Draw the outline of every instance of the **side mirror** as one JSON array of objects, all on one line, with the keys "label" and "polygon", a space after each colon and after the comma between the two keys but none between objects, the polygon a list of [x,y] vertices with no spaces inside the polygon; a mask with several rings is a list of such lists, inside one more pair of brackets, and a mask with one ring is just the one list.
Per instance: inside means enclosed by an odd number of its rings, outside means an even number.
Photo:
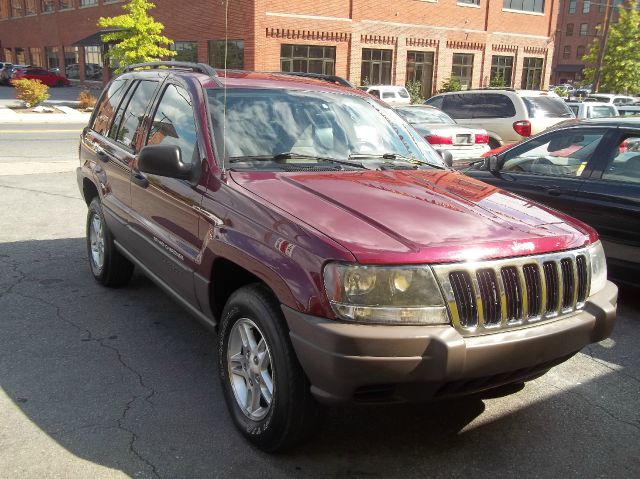
[{"label": "side mirror", "polygon": [[484,158],[483,166],[482,169],[486,171],[494,172],[498,172],[499,170],[498,161],[498,157],[495,155],[491,155],[489,156]]},{"label": "side mirror", "polygon": [[173,145],[146,145],[140,152],[138,159],[138,167],[139,171],[155,175],[187,180],[192,179],[192,165],[181,162],[181,151],[179,146]]},{"label": "side mirror", "polygon": [[444,162],[447,166],[452,167],[453,163],[453,156],[450,151],[446,150],[438,150],[438,154],[440,155]]}]

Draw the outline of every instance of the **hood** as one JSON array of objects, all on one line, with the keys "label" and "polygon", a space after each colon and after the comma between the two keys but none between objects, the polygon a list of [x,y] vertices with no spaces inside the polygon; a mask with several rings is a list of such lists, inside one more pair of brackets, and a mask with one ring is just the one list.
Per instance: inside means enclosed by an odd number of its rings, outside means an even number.
[{"label": "hood", "polygon": [[238,185],[288,213],[347,248],[363,264],[391,263],[406,264],[465,261],[535,254],[580,247],[589,243],[595,233],[590,228],[561,214],[459,173],[446,170],[403,170],[380,171],[356,171],[293,173],[265,172],[231,172],[231,177]]}]

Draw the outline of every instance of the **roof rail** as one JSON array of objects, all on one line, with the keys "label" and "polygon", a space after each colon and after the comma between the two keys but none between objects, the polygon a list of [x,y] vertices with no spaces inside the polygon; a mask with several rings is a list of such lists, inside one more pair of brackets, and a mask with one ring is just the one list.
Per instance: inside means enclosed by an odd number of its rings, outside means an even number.
[{"label": "roof rail", "polygon": [[332,83],[336,83],[343,86],[351,88],[357,88],[351,82],[342,77],[335,75],[321,74],[317,73],[299,72],[265,72],[268,73],[272,73],[302,77],[316,79]]},{"label": "roof rail", "polygon": [[216,70],[209,65],[202,63],[171,61],[155,61],[151,62],[137,63],[128,65],[124,68],[123,73],[130,72],[139,68],[155,68],[164,67],[168,69],[181,69],[190,70],[201,73],[207,74],[215,78],[218,77]]},{"label": "roof rail", "polygon": [[514,92],[518,90],[517,89],[510,87],[478,87],[476,88],[469,88],[466,90],[462,90],[465,91],[469,91],[474,90],[472,91],[481,90],[499,90],[510,91]]}]

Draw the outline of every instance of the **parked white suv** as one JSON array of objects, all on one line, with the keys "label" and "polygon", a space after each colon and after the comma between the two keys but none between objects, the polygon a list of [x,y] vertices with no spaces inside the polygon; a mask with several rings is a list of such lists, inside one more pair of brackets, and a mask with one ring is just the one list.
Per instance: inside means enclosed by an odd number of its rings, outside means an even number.
[{"label": "parked white suv", "polygon": [[582,101],[589,102],[595,102],[608,103],[616,105],[630,105],[636,103],[637,100],[631,96],[614,94],[601,93],[591,94]]},{"label": "parked white suv", "polygon": [[575,117],[571,109],[556,95],[543,91],[500,89],[478,89],[472,90],[443,93],[430,98],[425,103],[436,107],[444,111],[459,124],[473,128],[483,128],[487,130],[489,137],[489,146],[494,149],[504,144],[514,143],[532,135],[536,134],[557,123]]},{"label": "parked white suv", "polygon": [[387,103],[393,105],[410,105],[410,96],[405,87],[392,85],[372,85],[362,89],[372,95],[383,100]]},{"label": "parked white suv", "polygon": [[567,106],[573,111],[577,118],[581,119],[592,118],[596,118],[615,117],[620,116],[618,110],[615,105],[609,103],[595,102],[566,102]]}]

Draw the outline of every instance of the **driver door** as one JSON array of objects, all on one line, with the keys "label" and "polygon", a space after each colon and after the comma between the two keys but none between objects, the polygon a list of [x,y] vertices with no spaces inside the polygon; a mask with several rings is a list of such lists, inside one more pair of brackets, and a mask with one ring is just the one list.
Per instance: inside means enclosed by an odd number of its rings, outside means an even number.
[{"label": "driver door", "polygon": [[603,143],[607,129],[576,128],[552,131],[524,143],[520,146],[512,149],[499,157],[500,170],[496,172],[483,172],[472,176],[486,182],[523,196],[579,218],[586,216],[583,198],[583,189],[585,180],[590,174]]}]

